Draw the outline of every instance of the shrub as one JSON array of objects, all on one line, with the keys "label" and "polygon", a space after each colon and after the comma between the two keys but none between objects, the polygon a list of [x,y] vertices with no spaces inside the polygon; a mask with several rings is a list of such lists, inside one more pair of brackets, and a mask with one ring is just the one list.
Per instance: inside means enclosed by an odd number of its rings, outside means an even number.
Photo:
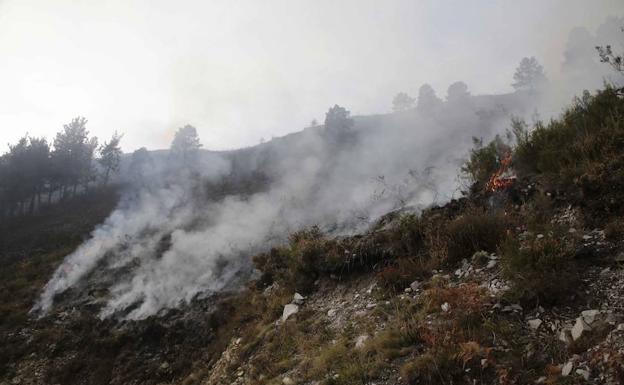
[{"label": "shrub", "polygon": [[423,248],[425,245],[425,231],[423,222],[418,215],[412,213],[402,216],[400,219],[397,226],[392,230],[393,239],[395,246],[394,251],[400,255],[413,256],[421,253]]},{"label": "shrub", "polygon": [[622,240],[624,237],[624,219],[620,218],[616,218],[607,224],[604,229],[605,238],[608,240],[613,242]]},{"label": "shrub", "polygon": [[573,246],[561,236],[549,236],[539,239],[529,240],[524,246],[514,238],[507,239],[500,247],[504,276],[512,283],[512,289],[509,294],[513,300],[528,301],[534,300],[547,304],[551,304],[559,302],[574,291],[578,278],[575,262],[573,258]]},{"label": "shrub", "polygon": [[449,262],[453,263],[465,258],[469,258],[477,251],[495,252],[499,244],[505,237],[508,224],[507,218],[502,213],[483,211],[474,211],[465,214],[457,218],[449,223],[447,231],[447,257]]},{"label": "shrub", "polygon": [[581,98],[577,98],[572,107],[567,110],[560,119],[551,121],[548,125],[537,123],[526,140],[519,142],[515,149],[514,166],[526,172],[551,174],[558,176],[561,181],[571,183],[573,178],[578,177],[588,172],[594,163],[603,163],[610,158],[622,156],[621,149],[624,144],[624,101],[612,87],[608,87],[594,95],[586,91]]},{"label": "shrub", "polygon": [[[485,317],[484,311],[487,300],[486,292],[476,284],[465,284],[455,287],[436,286],[427,290],[422,297],[422,308],[425,313],[437,313],[436,317],[427,317],[420,315],[421,322],[418,328],[418,337],[422,344],[423,352],[405,363],[401,369],[401,375],[411,384],[425,384],[452,383],[463,375],[466,367],[482,368],[481,359],[490,361],[492,348],[488,347],[491,333],[484,325]],[[447,302],[449,307],[447,312],[442,311],[440,306]]]},{"label": "shrub", "polygon": [[396,260],[391,264],[383,268],[377,275],[378,282],[385,288],[393,290],[403,290],[416,280],[421,279],[429,275],[432,268],[432,259],[421,256],[423,257],[401,258]]},{"label": "shrub", "polygon": [[480,187],[485,186],[491,175],[501,167],[501,161],[510,150],[509,145],[505,144],[501,138],[497,135],[494,140],[484,146],[482,138],[473,137],[473,142],[474,148],[470,151],[469,158],[464,164],[461,169],[462,173],[469,178],[471,182]]},{"label": "shrub", "polygon": [[275,247],[268,252],[253,257],[254,264],[263,273],[258,282],[262,287],[277,281],[281,286],[304,292],[309,291],[313,283],[321,272],[332,272],[337,270],[346,263],[345,254],[345,249],[338,241],[326,238],[317,226],[291,234],[288,246]]}]

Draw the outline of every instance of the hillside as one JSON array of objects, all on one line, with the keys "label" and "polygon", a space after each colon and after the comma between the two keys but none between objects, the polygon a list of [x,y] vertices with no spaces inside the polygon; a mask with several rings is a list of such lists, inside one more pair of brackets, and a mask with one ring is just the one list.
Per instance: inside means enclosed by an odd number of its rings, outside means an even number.
[{"label": "hillside", "polygon": [[[391,211],[357,234],[346,234],[313,227],[292,233],[287,242],[277,243],[251,258],[255,271],[244,287],[230,286],[209,295],[199,295],[175,309],[162,308],[155,314],[138,320],[100,317],[110,292],[112,276],[101,266],[56,298],[55,307],[41,319],[27,314],[52,272],[114,208],[117,198],[112,191],[89,202],[62,207],[15,225],[2,244],[0,351],[0,384],[524,384],[618,384],[624,382],[624,220],[624,100],[617,90],[609,88],[576,101],[559,119],[530,127],[514,125],[514,140],[495,139],[472,149],[464,169],[473,184],[463,197],[418,212]],[[307,131],[232,154],[234,169],[228,175],[231,183],[209,186],[227,196],[241,187],[246,194],[265,189],[283,164],[274,160],[288,149],[300,156],[298,143]],[[359,130],[402,130],[415,122],[408,113],[354,119]],[[133,271],[131,263],[116,270],[116,279]],[[247,177],[260,170],[265,173],[252,184]],[[434,158],[460,157],[438,151]],[[484,138],[492,134],[484,124]]]}]

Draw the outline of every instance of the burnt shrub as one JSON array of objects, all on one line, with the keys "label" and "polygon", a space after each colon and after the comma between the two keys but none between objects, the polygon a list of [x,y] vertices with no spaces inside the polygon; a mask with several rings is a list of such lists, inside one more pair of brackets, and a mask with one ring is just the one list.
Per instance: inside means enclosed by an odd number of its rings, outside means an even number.
[{"label": "burnt shrub", "polygon": [[435,266],[433,264],[434,260],[422,256],[417,257],[410,257],[397,259],[391,264],[380,270],[377,274],[377,280],[381,286],[391,290],[402,290],[407,287],[416,280],[427,277]]}]

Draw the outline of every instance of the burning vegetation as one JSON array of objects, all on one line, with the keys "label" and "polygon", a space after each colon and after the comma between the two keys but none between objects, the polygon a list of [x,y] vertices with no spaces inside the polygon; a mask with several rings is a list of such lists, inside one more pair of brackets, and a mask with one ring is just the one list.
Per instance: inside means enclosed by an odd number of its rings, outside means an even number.
[{"label": "burning vegetation", "polygon": [[486,185],[486,190],[492,192],[497,191],[504,190],[511,186],[515,181],[516,177],[511,169],[512,155],[509,151],[500,161],[500,168],[492,174]]}]

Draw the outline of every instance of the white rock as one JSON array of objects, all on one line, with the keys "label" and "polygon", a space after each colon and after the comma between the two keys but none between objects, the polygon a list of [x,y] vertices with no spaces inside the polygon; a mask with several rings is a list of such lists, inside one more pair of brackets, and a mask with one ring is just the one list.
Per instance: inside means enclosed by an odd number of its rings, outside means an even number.
[{"label": "white rock", "polygon": [[299,306],[295,304],[288,304],[284,306],[284,308],[282,317],[282,321],[286,321],[291,315],[296,314],[299,310]]},{"label": "white rock", "polygon": [[588,381],[590,377],[590,373],[588,370],[582,369],[577,369],[575,372],[579,375],[583,377],[586,381]]},{"label": "white rock", "polygon": [[505,312],[522,312],[523,310],[523,308],[518,304],[513,304],[511,305],[510,305],[503,307],[502,311]]},{"label": "white rock", "polygon": [[528,321],[528,325],[532,328],[530,329],[536,330],[540,327],[543,322],[541,319],[532,319]]},{"label": "white rock", "polygon": [[303,304],[305,297],[304,297],[298,293],[295,293],[293,297],[293,303],[299,305]]},{"label": "white rock", "polygon": [[573,369],[574,365],[575,364],[571,361],[569,361],[562,367],[562,371],[561,372],[562,376],[566,376],[570,375]]},{"label": "white rock", "polygon": [[495,260],[491,260],[487,263],[486,267],[487,269],[491,269],[497,265],[497,261]]},{"label": "white rock", "polygon": [[573,340],[576,340],[581,337],[581,336],[584,332],[592,330],[591,329],[591,328],[583,319],[583,317],[578,317],[574,326],[571,332]]},{"label": "white rock", "polygon": [[404,289],[404,292],[407,293],[411,293],[412,291],[411,287],[408,287]]},{"label": "white rock", "polygon": [[417,291],[420,287],[420,283],[419,281],[415,281],[410,284],[410,289],[411,287],[412,291]]},{"label": "white rock", "polygon": [[376,303],[369,303],[366,305],[366,309],[372,309],[376,307]]},{"label": "white rock", "polygon": [[596,319],[596,318],[600,313],[600,311],[595,309],[591,309],[593,310],[586,310],[581,312],[581,315],[584,321],[589,325],[591,325]]},{"label": "white rock", "polygon": [[336,315],[337,311],[336,309],[329,309],[327,313],[327,316],[330,317],[334,317]]},{"label": "white rock", "polygon": [[369,336],[367,335],[361,335],[357,337],[355,341],[355,348],[358,349],[362,348],[367,340],[369,339]]},{"label": "white rock", "polygon": [[537,234],[537,239],[541,239],[545,237],[544,236],[543,234]]},{"label": "white rock", "polygon": [[450,304],[447,302],[446,302],[441,305],[441,307],[442,311],[447,312],[450,310]]},{"label": "white rock", "polygon": [[569,329],[562,329],[559,334],[559,335],[558,339],[566,344],[570,344],[572,341],[572,339],[571,334]]},{"label": "white rock", "polygon": [[284,377],[282,380],[282,384],[287,385],[295,385],[294,379],[293,381],[290,377]]}]

